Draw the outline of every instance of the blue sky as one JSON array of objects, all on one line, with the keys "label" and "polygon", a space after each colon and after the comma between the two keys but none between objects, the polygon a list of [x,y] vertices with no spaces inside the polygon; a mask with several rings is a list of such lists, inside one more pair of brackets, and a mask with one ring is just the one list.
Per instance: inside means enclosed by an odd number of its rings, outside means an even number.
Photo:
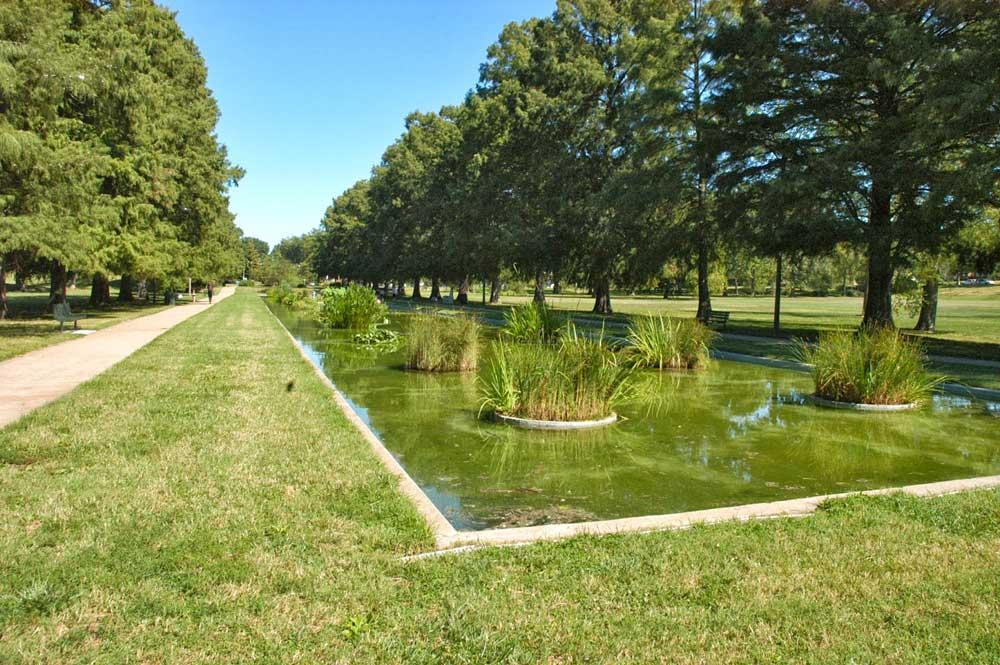
[{"label": "blue sky", "polygon": [[176,13],[183,30],[197,43],[209,67],[209,83],[223,112],[218,132],[232,159],[247,170],[247,176],[231,194],[232,208],[243,231],[273,244],[282,238],[315,228],[333,197],[370,172],[386,146],[401,134],[405,115],[414,110],[430,111],[460,101],[476,81],[486,50],[507,22],[551,14],[555,0],[371,0],[362,3],[345,0],[303,0],[296,3],[254,0],[160,0]]}]

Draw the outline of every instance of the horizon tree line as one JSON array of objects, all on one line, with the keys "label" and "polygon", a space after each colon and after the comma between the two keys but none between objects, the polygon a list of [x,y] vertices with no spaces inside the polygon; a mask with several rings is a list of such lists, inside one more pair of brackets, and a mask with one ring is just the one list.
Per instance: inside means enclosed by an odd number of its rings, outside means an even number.
[{"label": "horizon tree line", "polygon": [[488,51],[477,83],[461,104],[407,116],[403,135],[388,148],[370,176],[334,199],[321,222],[314,265],[316,272],[369,283],[412,283],[419,299],[421,278],[430,277],[433,298],[443,282],[458,284],[459,302],[466,301],[471,279],[491,283],[491,301],[498,300],[501,273],[514,272],[533,282],[535,301],[544,302],[547,279],[578,284],[593,293],[595,313],[611,313],[611,285],[629,290],[661,274],[667,262],[686,264],[696,272],[697,317],[705,321],[712,310],[710,274],[724,255],[775,261],[775,328],[779,327],[784,260],[833,254],[844,247],[861,255],[865,264],[863,326],[893,326],[893,290],[901,272],[922,275],[920,326],[933,330],[941,257],[963,252],[968,229],[995,226],[1000,170],[1000,8],[993,2],[934,2],[654,0],[559,0],[552,16],[507,25]]}]

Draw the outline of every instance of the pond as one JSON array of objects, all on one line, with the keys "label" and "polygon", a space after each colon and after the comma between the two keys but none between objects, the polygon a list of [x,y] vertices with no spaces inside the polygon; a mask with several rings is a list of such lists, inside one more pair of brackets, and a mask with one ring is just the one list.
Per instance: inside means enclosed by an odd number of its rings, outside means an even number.
[{"label": "pond", "polygon": [[431,375],[403,370],[401,353],[380,354],[352,343],[348,333],[324,334],[314,322],[279,307],[271,308],[456,529],[470,530],[663,514],[842,492],[1000,474],[1000,405],[939,394],[920,411],[888,414],[858,413],[824,409],[804,402],[813,385],[808,374],[727,361],[713,361],[710,370],[694,374],[645,372],[641,380],[654,382],[650,397],[618,410],[625,420],[609,428],[582,432],[542,432],[517,429],[477,419],[478,402],[475,375]]}]

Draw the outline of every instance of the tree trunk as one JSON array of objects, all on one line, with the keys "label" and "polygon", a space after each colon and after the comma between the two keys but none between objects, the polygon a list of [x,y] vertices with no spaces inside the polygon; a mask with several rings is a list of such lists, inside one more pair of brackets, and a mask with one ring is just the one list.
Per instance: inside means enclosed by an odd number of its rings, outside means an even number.
[{"label": "tree trunk", "polygon": [[592,312],[602,314],[613,314],[612,304],[611,306],[610,286],[607,279],[600,279],[595,283],[594,288],[595,303]]},{"label": "tree trunk", "polygon": [[93,277],[89,306],[94,307],[98,307],[110,304],[111,300],[110,293],[110,283],[108,277],[101,273],[95,273]]},{"label": "tree trunk", "polygon": [[702,241],[699,246],[698,265],[698,306],[696,318],[703,322],[707,322],[712,309],[709,285],[709,253],[708,246],[706,241]]},{"label": "tree trunk", "polygon": [[555,277],[553,285],[553,295],[557,295],[561,294],[561,280],[557,277]]},{"label": "tree trunk", "polygon": [[783,276],[783,262],[780,253],[776,258],[776,266],[774,292],[773,325],[773,330],[776,335],[780,333],[781,323],[780,325],[781,307],[781,296]]},{"label": "tree trunk", "polygon": [[412,300],[422,300],[421,286],[421,282],[420,277],[415,277],[413,281],[414,286],[413,287]]},{"label": "tree trunk", "polygon": [[865,303],[862,327],[893,327],[892,298],[892,283],[894,268],[892,261],[892,241],[889,231],[891,216],[891,199],[889,194],[880,186],[877,181],[873,182],[869,217],[868,268],[868,292]]},{"label": "tree trunk", "polygon": [[8,313],[8,305],[6,279],[6,266],[2,257],[0,257],[0,320],[4,320]]},{"label": "tree trunk", "polygon": [[15,271],[15,290],[22,292],[26,290],[26,284],[28,277],[28,275],[26,271],[19,269]]},{"label": "tree trunk", "polygon": [[49,304],[66,303],[67,273],[65,266],[55,261],[52,266],[50,273],[50,283]]},{"label": "tree trunk", "polygon": [[442,298],[440,290],[440,281],[438,277],[432,277],[432,285],[431,289],[430,300],[436,302],[440,302]]},{"label": "tree trunk", "polygon": [[534,285],[533,302],[537,304],[545,304],[544,278],[544,273],[541,271],[536,271],[535,276]]},{"label": "tree trunk", "polygon": [[120,287],[118,298],[118,302],[132,302],[134,299],[134,282],[133,277],[129,274],[124,274],[121,276]]},{"label": "tree trunk", "polygon": [[499,304],[501,301],[501,281],[498,275],[491,276],[489,304]]},{"label": "tree trunk", "polygon": [[923,294],[921,308],[915,330],[927,332],[935,332],[936,328],[936,316],[937,312],[939,284],[937,278],[931,278],[926,281],[923,287]]},{"label": "tree trunk", "polygon": [[469,299],[468,295],[470,286],[469,285],[469,277],[464,277],[459,286],[458,297],[457,295],[456,303],[462,305],[466,305],[469,303]]}]

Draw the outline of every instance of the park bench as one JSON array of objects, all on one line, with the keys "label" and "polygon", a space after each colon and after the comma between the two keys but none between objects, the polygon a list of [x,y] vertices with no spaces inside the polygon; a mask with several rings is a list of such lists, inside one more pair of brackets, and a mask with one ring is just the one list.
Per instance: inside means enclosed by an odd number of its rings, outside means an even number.
[{"label": "park bench", "polygon": [[64,324],[70,322],[74,324],[74,329],[78,328],[78,321],[87,317],[82,314],[74,314],[71,310],[69,304],[65,303],[58,303],[53,306],[53,312],[54,318],[60,323],[60,331],[64,330]]},{"label": "park bench", "polygon": [[708,327],[725,329],[731,312],[725,311],[716,311],[712,310],[709,314],[707,321]]}]

